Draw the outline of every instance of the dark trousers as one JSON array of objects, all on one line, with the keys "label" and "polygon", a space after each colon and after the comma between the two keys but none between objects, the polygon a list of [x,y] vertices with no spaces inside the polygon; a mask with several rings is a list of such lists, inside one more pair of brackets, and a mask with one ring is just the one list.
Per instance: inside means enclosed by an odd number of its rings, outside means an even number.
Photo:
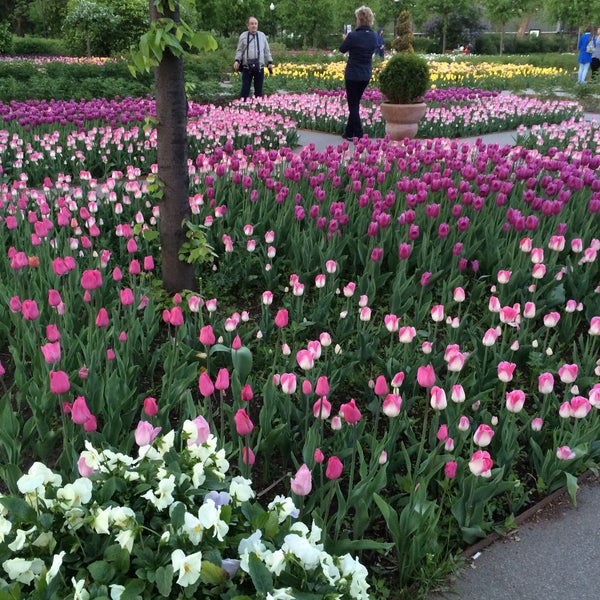
[{"label": "dark trousers", "polygon": [[597,72],[600,68],[600,59],[596,58],[592,58],[591,65],[590,64],[591,72],[591,79],[596,79],[596,74]]},{"label": "dark trousers", "polygon": [[345,137],[357,137],[359,138],[363,136],[363,131],[360,116],[360,102],[363,94],[369,82],[367,81],[360,81],[346,80],[345,84],[349,115],[344,134]]},{"label": "dark trousers", "polygon": [[241,99],[246,100],[249,96],[252,83],[254,83],[254,94],[257,98],[263,95],[264,69],[261,69],[257,72],[252,72],[247,68],[243,68],[241,72],[242,78],[242,86],[240,96]]}]

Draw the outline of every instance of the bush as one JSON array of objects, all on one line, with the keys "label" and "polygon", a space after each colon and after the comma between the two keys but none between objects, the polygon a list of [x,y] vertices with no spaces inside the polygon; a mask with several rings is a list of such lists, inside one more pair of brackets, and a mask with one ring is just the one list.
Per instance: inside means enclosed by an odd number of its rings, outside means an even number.
[{"label": "bush", "polygon": [[40,55],[63,56],[70,56],[71,54],[68,50],[63,40],[59,39],[48,39],[30,36],[24,37],[14,37],[14,47],[13,52],[17,55]]},{"label": "bush", "polygon": [[4,22],[0,22],[0,54],[11,54],[13,51],[13,38],[9,22],[2,21]]},{"label": "bush", "polygon": [[380,73],[378,83],[380,90],[390,103],[397,104],[405,104],[419,101],[429,87],[430,79],[428,62],[422,57],[412,53],[398,53],[388,60]]},{"label": "bush", "polygon": [[[515,35],[505,35],[503,40],[504,54],[521,54],[525,55],[545,53],[555,53],[569,50],[570,45],[569,38],[555,34],[540,35],[539,37],[529,37],[520,38]],[[483,54],[492,55],[499,54],[500,42],[500,33],[486,33],[477,37],[474,41],[474,52],[477,54]]]}]

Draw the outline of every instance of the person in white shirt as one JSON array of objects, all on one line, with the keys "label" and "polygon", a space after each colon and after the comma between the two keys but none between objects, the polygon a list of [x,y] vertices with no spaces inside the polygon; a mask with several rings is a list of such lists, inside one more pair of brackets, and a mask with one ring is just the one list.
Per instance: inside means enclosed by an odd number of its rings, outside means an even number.
[{"label": "person in white shirt", "polygon": [[237,47],[233,66],[235,71],[240,71],[242,76],[242,85],[240,98],[245,100],[249,97],[252,84],[254,84],[254,94],[257,98],[263,95],[264,70],[266,65],[271,75],[273,71],[273,61],[267,38],[264,33],[258,30],[258,20],[254,17],[249,17],[247,21],[247,30],[240,35]]}]

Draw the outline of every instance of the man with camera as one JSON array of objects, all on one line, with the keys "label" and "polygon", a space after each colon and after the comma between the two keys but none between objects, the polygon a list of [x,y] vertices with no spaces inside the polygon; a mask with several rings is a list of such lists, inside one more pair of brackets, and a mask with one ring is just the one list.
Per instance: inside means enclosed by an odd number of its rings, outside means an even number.
[{"label": "man with camera", "polygon": [[240,71],[242,76],[242,86],[240,96],[244,101],[249,97],[252,84],[254,84],[254,94],[257,98],[263,95],[264,70],[265,64],[272,75],[273,69],[273,62],[267,38],[263,32],[258,31],[258,20],[254,17],[249,17],[247,21],[247,30],[240,35],[237,47],[233,66],[235,71]]}]

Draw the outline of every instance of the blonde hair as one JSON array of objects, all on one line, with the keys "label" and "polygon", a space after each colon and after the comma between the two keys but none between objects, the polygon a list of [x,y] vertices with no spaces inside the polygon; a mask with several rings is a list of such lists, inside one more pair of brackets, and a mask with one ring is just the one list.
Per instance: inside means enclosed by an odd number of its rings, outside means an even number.
[{"label": "blonde hair", "polygon": [[355,16],[358,23],[363,26],[365,25],[369,27],[373,25],[374,19],[374,14],[370,8],[363,5],[355,10]]}]

